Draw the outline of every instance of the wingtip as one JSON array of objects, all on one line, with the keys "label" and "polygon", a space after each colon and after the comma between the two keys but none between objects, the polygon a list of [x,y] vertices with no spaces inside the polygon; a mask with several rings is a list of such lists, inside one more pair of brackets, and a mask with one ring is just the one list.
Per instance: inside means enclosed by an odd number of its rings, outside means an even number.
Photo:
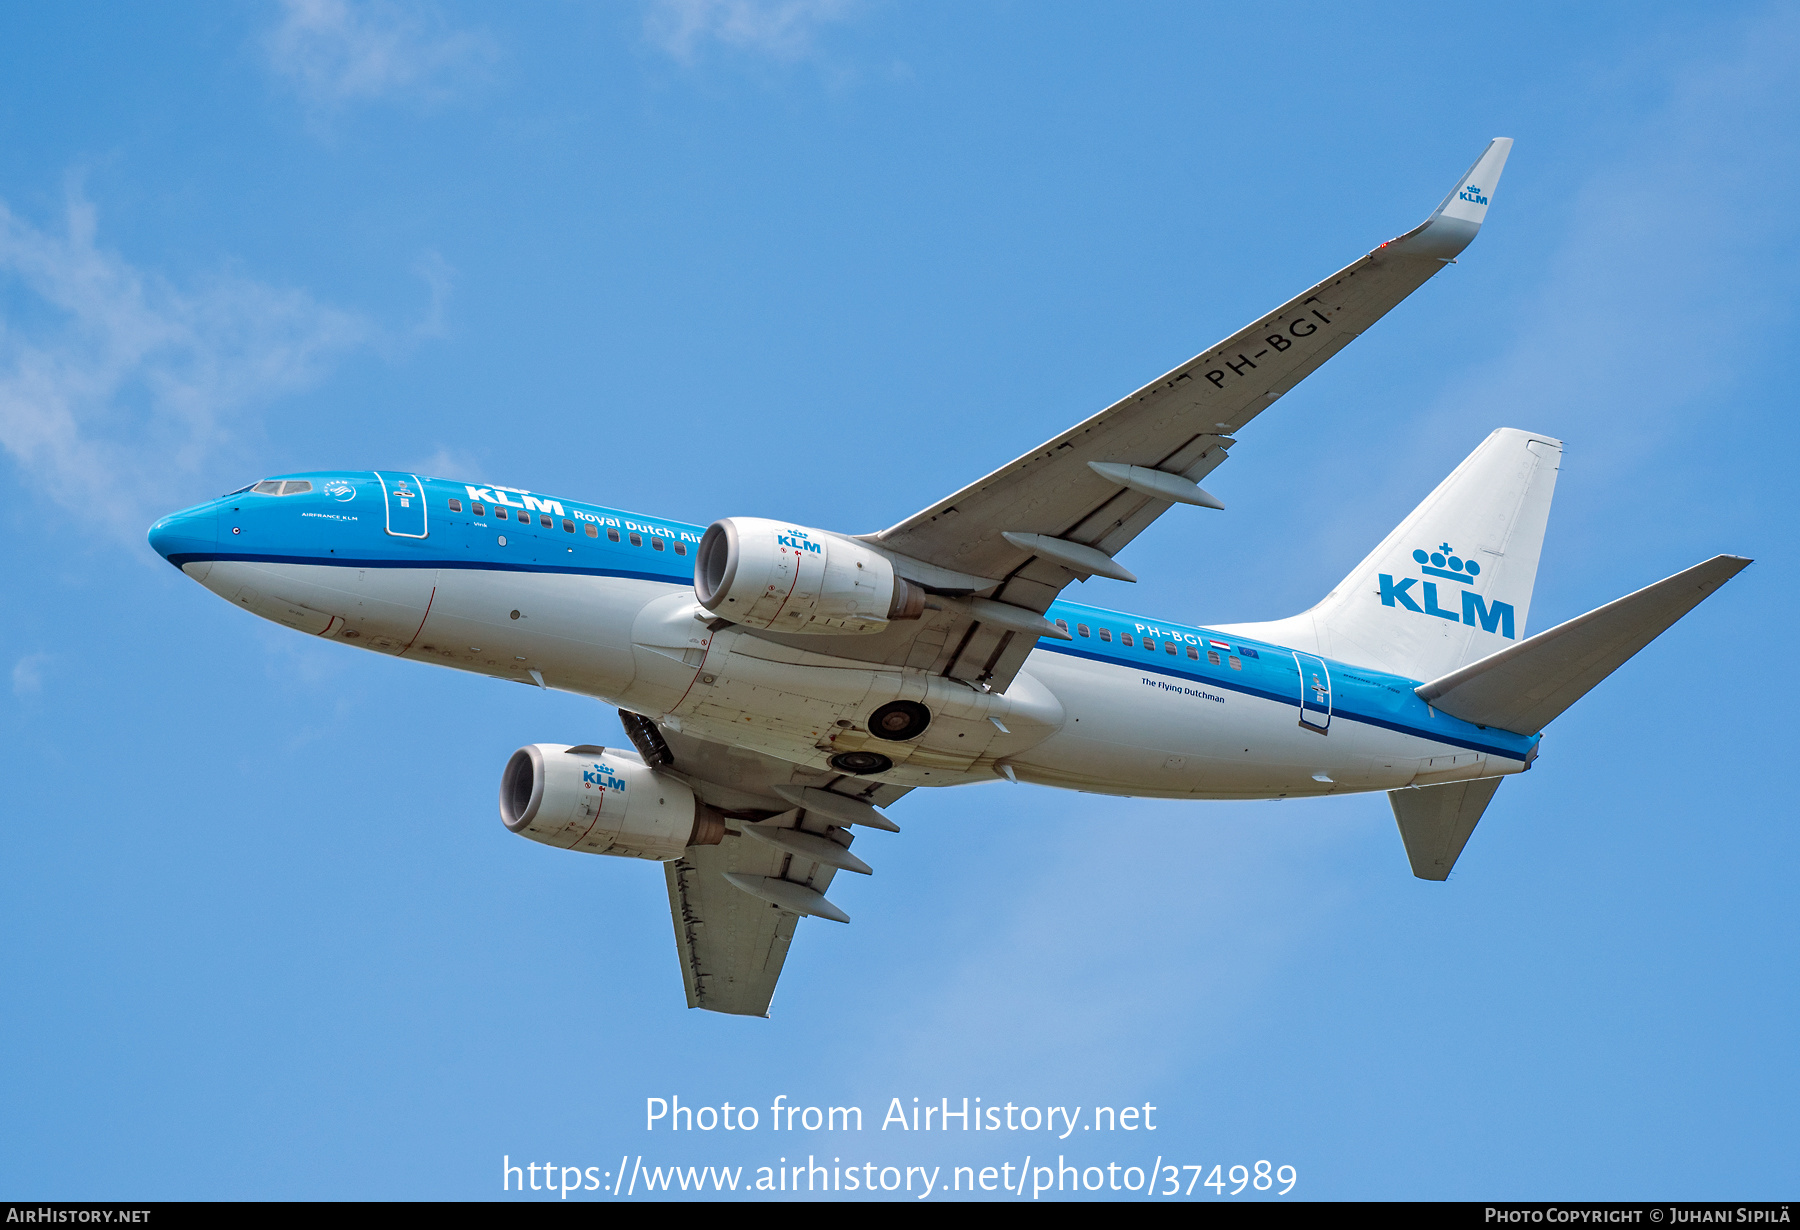
[{"label": "wingtip", "polygon": [[1467,247],[1479,231],[1513,145],[1513,138],[1493,137],[1481,154],[1452,188],[1437,208],[1420,226],[1386,246],[1396,252],[1411,256],[1426,256],[1448,262]]}]

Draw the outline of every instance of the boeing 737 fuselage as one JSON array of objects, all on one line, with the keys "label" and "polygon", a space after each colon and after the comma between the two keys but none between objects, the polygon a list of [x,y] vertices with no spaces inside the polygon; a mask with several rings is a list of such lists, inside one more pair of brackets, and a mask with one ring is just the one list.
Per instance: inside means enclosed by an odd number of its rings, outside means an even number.
[{"label": "boeing 737 fuselage", "polygon": [[860,536],[753,517],[727,517],[703,527],[520,489],[395,471],[326,471],[274,477],[161,520],[149,532],[155,550],[221,598],[298,631],[374,652],[588,696],[617,706],[632,748],[538,742],[519,749],[501,773],[500,816],[511,830],[557,848],[662,861],[689,1006],[765,1016],[799,917],[849,918],[825,893],[837,871],[871,871],[851,849],[853,826],[898,829],[881,809],[912,789],[1005,779],[1098,793],[1197,799],[1280,798],[1388,790],[1415,875],[1444,880],[1502,779],[1532,766],[1543,726],[1749,562],[1723,555],[1533,637],[1524,630],[1563,445],[1547,434],[1497,429],[1317,606],[1285,621],[1209,628],[1071,603],[1062,591],[1094,576],[1136,580],[1115,556],[1173,506],[1223,507],[1199,482],[1226,460],[1242,427],[1461,253],[1481,225],[1511,141],[1496,139],[1428,220],[1119,402],[887,531]]}]

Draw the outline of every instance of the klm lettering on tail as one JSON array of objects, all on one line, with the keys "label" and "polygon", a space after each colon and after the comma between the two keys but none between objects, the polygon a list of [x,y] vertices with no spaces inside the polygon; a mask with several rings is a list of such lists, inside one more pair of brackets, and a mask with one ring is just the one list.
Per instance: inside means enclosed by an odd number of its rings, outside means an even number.
[{"label": "klm lettering on tail", "polygon": [[[1391,574],[1381,573],[1378,577],[1380,602],[1385,606],[1437,617],[1498,633],[1509,639],[1516,639],[1515,612],[1511,604],[1499,601],[1490,604],[1471,588],[1461,590],[1460,607],[1443,608],[1439,604],[1440,593],[1437,582],[1419,577],[1407,577],[1398,581]],[[1477,561],[1463,559],[1453,554],[1453,549],[1446,541],[1435,551],[1416,549],[1411,553],[1422,575],[1450,580],[1464,586],[1474,586],[1482,568]],[[1410,592],[1416,584],[1420,588],[1416,597]]]}]

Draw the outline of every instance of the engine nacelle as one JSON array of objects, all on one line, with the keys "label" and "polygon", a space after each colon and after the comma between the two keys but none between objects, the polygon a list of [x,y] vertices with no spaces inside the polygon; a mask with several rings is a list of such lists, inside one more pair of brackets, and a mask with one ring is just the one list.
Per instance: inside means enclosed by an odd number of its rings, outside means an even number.
[{"label": "engine nacelle", "polygon": [[536,743],[515,751],[503,773],[499,801],[502,820],[511,831],[548,845],[589,853],[667,861],[680,858],[689,845],[719,844],[725,832],[722,817],[700,803],[686,784],[637,762],[596,747]]},{"label": "engine nacelle", "polygon": [[924,610],[925,590],[896,575],[888,558],[850,539],[765,519],[738,517],[718,520],[706,530],[698,550],[695,574],[695,593],[703,608],[738,625],[778,632],[828,634],[881,632],[891,620],[918,618]]}]

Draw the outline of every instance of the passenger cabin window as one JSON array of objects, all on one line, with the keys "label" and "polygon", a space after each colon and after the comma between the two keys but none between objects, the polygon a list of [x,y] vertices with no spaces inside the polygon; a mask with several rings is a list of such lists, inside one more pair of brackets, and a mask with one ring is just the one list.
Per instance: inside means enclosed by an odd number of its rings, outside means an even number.
[{"label": "passenger cabin window", "polygon": [[471,502],[470,509],[473,515],[480,516],[486,515],[486,510],[484,505],[478,502]]},{"label": "passenger cabin window", "polygon": [[674,546],[675,554],[684,556],[688,553],[685,543],[677,541]]},{"label": "passenger cabin window", "polygon": [[641,535],[633,531],[629,536],[630,545],[637,547],[643,546]]},{"label": "passenger cabin window", "polygon": [[1177,643],[1173,641],[1165,641],[1164,646],[1167,653],[1171,655],[1176,655],[1178,651]]},{"label": "passenger cabin window", "polygon": [[508,520],[508,513],[506,508],[496,505],[494,509],[494,514],[497,519],[504,520]]},{"label": "passenger cabin window", "polygon": [[460,499],[453,497],[448,500],[448,506],[451,512],[462,512],[463,508]]},{"label": "passenger cabin window", "polygon": [[1189,659],[1198,660],[1201,655],[1197,646],[1189,645],[1187,648],[1187,655]]},{"label": "passenger cabin window", "polygon": [[664,540],[660,537],[652,537],[652,545],[653,549],[660,552],[666,550]]},{"label": "passenger cabin window", "polygon": [[1102,626],[1099,631],[1099,636],[1102,641],[1110,643],[1113,639],[1111,630]]},{"label": "passenger cabin window", "polygon": [[1242,660],[1236,656],[1228,656],[1228,663],[1231,670],[1243,670]]},{"label": "passenger cabin window", "polygon": [[1084,624],[1077,624],[1077,631],[1079,636],[1085,638],[1090,637],[1090,630],[1088,626]]},{"label": "passenger cabin window", "polygon": [[1154,639],[1144,638],[1142,646],[1146,652],[1152,653],[1156,652],[1157,647],[1157,643]]},{"label": "passenger cabin window", "polygon": [[1057,627],[1065,633],[1069,630],[1067,621],[1063,619],[1058,619],[1054,621]]},{"label": "passenger cabin window", "polygon": [[562,525],[563,532],[574,533],[575,527],[573,521],[567,520],[563,520]]},{"label": "passenger cabin window", "polygon": [[1216,666],[1221,664],[1221,660],[1220,656],[1216,651],[1207,650],[1207,659],[1210,664]]},{"label": "passenger cabin window", "polygon": [[598,527],[592,523],[584,523],[584,530],[587,537],[594,538],[598,538]]},{"label": "passenger cabin window", "polygon": [[543,528],[554,528],[554,519],[547,515],[540,515],[540,523]]},{"label": "passenger cabin window", "polygon": [[1132,635],[1128,633],[1121,633],[1120,640],[1121,644],[1126,647],[1132,647],[1134,643]]},{"label": "passenger cabin window", "polygon": [[617,543],[621,541],[621,536],[618,529],[609,527],[606,532],[609,542]]}]

